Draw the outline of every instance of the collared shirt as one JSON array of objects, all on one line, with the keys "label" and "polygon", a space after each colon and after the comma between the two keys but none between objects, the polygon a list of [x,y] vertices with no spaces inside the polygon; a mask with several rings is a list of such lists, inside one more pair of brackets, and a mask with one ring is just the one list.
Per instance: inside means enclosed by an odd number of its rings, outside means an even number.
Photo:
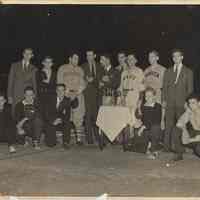
[{"label": "collared shirt", "polygon": [[106,70],[108,73],[111,68],[111,65],[110,65],[106,67]]},{"label": "collared shirt", "polygon": [[96,65],[94,61],[93,63],[89,63],[90,69],[91,74],[94,69],[94,74],[96,77]]},{"label": "collared shirt", "polygon": [[29,69],[28,68],[28,67],[30,63],[31,62],[25,62],[25,60],[22,60],[22,64],[23,70]]},{"label": "collared shirt", "polygon": [[64,98],[60,99],[58,96],[57,99],[56,108],[58,108],[63,99]]},{"label": "collared shirt", "polygon": [[174,65],[174,73],[177,69],[178,70],[177,73],[176,80],[175,81],[175,85],[178,81],[178,79],[181,72],[181,70],[183,66],[183,64],[181,63],[177,66],[178,65]]}]

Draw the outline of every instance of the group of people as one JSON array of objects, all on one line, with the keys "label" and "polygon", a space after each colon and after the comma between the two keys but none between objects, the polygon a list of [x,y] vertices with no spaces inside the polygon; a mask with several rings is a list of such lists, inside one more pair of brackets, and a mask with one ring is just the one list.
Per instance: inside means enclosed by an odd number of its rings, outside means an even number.
[{"label": "group of people", "polygon": [[[92,49],[86,52],[86,63],[79,65],[79,57],[78,53],[74,52],[69,55],[67,63],[55,70],[53,57],[47,56],[43,59],[41,68],[36,68],[31,62],[33,55],[33,50],[28,48],[23,51],[23,57],[21,61],[13,64],[10,69],[8,80],[7,96],[0,91],[0,131],[6,135],[10,153],[16,152],[15,144],[19,143],[27,146],[30,141],[26,138],[31,138],[34,149],[40,149],[41,137],[43,133],[45,137],[45,144],[50,147],[56,146],[57,142],[56,132],[61,131],[63,138],[63,148],[68,149],[72,137],[78,145],[88,144],[92,144],[98,141],[99,137],[99,132],[96,123],[99,108],[101,105],[110,106],[114,105],[127,107],[131,115],[131,120],[127,126],[122,132],[131,145],[127,145],[127,150],[131,150],[146,153],[150,159],[154,159],[158,156],[159,144],[162,143],[165,151],[170,151],[174,152],[173,161],[177,161],[182,160],[185,147],[189,147],[193,149],[195,154],[200,156],[200,101],[199,96],[193,93],[193,74],[192,70],[183,64],[184,55],[182,50],[176,48],[172,53],[172,60],[174,65],[168,68],[168,69],[159,64],[159,53],[154,50],[149,52],[148,57],[150,65],[143,71],[137,64],[137,59],[134,53],[127,54],[124,52],[119,52],[117,56],[120,65],[113,67],[110,55],[105,54],[100,56],[99,62],[97,62],[96,54]],[[120,134],[113,143],[122,143]],[[110,142],[105,138],[104,143]],[[161,138],[163,132],[165,137]]]}]

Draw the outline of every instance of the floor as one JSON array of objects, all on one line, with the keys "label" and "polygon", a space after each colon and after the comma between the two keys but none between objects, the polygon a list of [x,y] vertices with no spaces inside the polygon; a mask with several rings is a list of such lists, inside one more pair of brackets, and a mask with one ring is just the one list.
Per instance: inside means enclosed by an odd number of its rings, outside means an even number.
[{"label": "floor", "polygon": [[109,146],[102,152],[95,146],[72,146],[69,150],[65,150],[60,146],[53,148],[42,147],[41,151],[37,151],[29,147],[25,147],[17,146],[18,151],[15,155],[9,155],[6,144],[0,144],[0,193],[6,195],[49,195],[56,196],[71,195],[96,196],[105,193],[112,195],[154,196],[161,197],[180,196],[184,197],[189,196],[195,197],[200,195],[200,159],[189,153],[184,155],[184,160],[175,165],[166,167],[167,161],[171,158],[172,154],[168,153],[160,153],[158,160],[147,160],[146,155],[129,152],[123,152],[121,146]]}]

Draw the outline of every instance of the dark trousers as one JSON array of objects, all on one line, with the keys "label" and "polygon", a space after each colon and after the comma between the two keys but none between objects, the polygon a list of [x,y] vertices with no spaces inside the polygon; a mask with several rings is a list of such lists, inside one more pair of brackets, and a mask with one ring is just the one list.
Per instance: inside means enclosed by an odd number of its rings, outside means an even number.
[{"label": "dark trousers", "polygon": [[25,137],[27,136],[31,137],[33,141],[41,142],[40,141],[40,139],[43,128],[43,122],[41,118],[40,117],[36,117],[33,119],[27,120],[23,125],[23,130],[25,131],[25,135],[22,136],[18,136],[18,140],[23,143],[25,142]]},{"label": "dark trousers", "polygon": [[[172,134],[172,143],[173,151],[178,154],[183,154],[185,150],[185,146],[186,147],[193,149],[194,153],[199,157],[200,157],[200,142],[195,142],[185,145],[182,144],[182,130],[180,128],[176,127],[174,127]],[[195,131],[197,136],[198,133],[199,135],[199,131]],[[194,135],[195,133],[193,132],[192,134]]]},{"label": "dark trousers", "polygon": [[13,123],[13,126],[11,123],[9,127],[6,127],[3,123],[2,125],[0,121],[0,132],[2,137],[3,135],[3,141],[7,142],[5,141],[7,141],[9,147],[10,146],[16,143],[16,129]]},{"label": "dark trousers", "polygon": [[63,145],[64,143],[69,144],[70,142],[71,137],[71,133],[72,123],[70,122],[67,122],[60,124],[56,126],[55,125],[49,124],[47,122],[45,129],[45,142],[47,146],[51,147],[56,145],[57,141],[56,135],[56,131],[62,131],[63,135]]},{"label": "dark trousers", "polygon": [[169,106],[166,108],[165,121],[166,125],[165,129],[164,138],[164,145],[169,149],[171,149],[172,133],[173,128],[175,125],[177,121],[184,112],[184,107],[182,106],[183,107],[179,106],[181,107],[173,106]]},{"label": "dark trousers", "polygon": [[148,141],[151,142],[151,146],[150,151],[153,152],[157,151],[159,148],[159,144],[161,137],[161,130],[160,125],[154,125],[148,130],[144,130],[144,134],[146,134],[148,138]]},{"label": "dark trousers", "polygon": [[139,136],[138,134],[139,128],[134,128],[134,137],[130,140],[129,136],[130,134],[130,130],[128,125],[123,131],[124,135],[124,139],[125,144],[126,144],[130,143],[128,141],[129,139],[131,142],[132,150],[137,152],[144,153],[146,152],[147,148],[149,142],[151,142],[151,146],[150,151],[153,152],[157,151],[159,148],[159,144],[161,137],[161,130],[160,125],[152,125],[152,127],[148,129],[143,131],[143,133]]}]

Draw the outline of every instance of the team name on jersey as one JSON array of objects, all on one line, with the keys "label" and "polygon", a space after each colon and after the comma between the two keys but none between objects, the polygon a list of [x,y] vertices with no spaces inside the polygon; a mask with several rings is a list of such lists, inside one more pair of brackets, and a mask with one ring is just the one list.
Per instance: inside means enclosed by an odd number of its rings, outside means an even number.
[{"label": "team name on jersey", "polygon": [[129,79],[134,80],[136,79],[136,76],[133,74],[128,75],[124,76],[123,80],[131,80]]},{"label": "team name on jersey", "polygon": [[157,78],[161,77],[159,76],[161,75],[157,72],[155,71],[152,71],[148,72],[146,75],[145,73],[145,77],[152,76],[156,77]]}]

